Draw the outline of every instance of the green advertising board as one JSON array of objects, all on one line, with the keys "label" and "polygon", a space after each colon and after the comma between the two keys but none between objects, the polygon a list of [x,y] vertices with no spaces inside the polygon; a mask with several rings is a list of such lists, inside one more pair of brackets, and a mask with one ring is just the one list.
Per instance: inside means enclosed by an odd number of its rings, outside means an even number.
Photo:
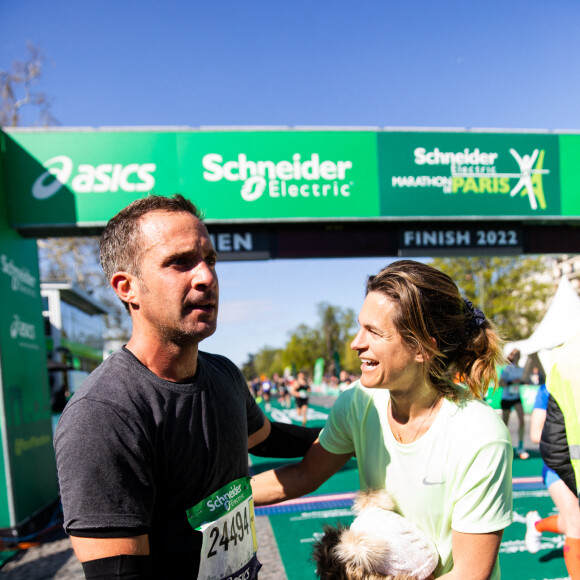
[{"label": "green advertising board", "polygon": [[378,147],[381,205],[381,215],[422,217],[473,216],[522,216],[529,217],[561,216],[558,145],[558,136],[545,134],[523,134],[410,132],[406,133],[378,133]]},{"label": "green advertising board", "polygon": [[562,216],[580,216],[580,135],[560,135],[560,142],[561,185],[562,205]]},{"label": "green advertising board", "polygon": [[14,528],[57,499],[58,493],[55,462],[52,441],[52,431],[46,357],[36,242],[23,239],[8,227],[5,204],[0,182],[0,300],[3,306],[0,310],[0,414],[2,445],[2,460],[0,470],[0,528]]},{"label": "green advertising board", "polygon": [[298,132],[222,133],[201,133],[178,136],[180,159],[191,161],[186,165],[192,169],[183,176],[183,191],[192,192],[206,212],[208,220],[271,219],[322,219],[352,217],[366,217],[378,215],[376,147],[374,134],[357,132],[321,132],[303,133]]},{"label": "green advertising board", "polygon": [[153,190],[166,194],[175,193],[179,188],[175,133],[107,132],[65,132],[40,133],[32,132],[16,133],[6,137],[5,152],[6,164],[10,169],[6,176],[6,188],[11,222],[18,224],[80,225],[105,223],[114,214],[133,200]]},{"label": "green advertising board", "polygon": [[375,134],[367,132],[216,132],[82,132],[15,132],[6,136],[6,160],[11,169],[6,177],[11,221],[18,227],[29,225],[102,224],[131,201],[151,191],[163,194],[181,192],[195,201],[205,213],[207,222],[280,219],[320,219],[377,216],[379,211]]},{"label": "green advertising board", "polygon": [[580,134],[449,131],[367,131],[291,130],[215,131],[65,130],[23,131],[13,130],[3,135],[10,224],[23,230],[40,226],[100,226],[131,201],[152,191],[162,194],[182,193],[197,203],[210,223],[256,223],[283,221],[397,220],[450,218],[543,220],[565,216],[580,216],[578,161],[580,157]]}]

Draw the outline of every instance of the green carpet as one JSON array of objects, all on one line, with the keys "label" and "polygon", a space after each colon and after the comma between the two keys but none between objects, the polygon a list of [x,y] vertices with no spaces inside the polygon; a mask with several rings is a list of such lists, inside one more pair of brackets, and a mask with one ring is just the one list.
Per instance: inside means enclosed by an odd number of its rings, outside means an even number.
[{"label": "green carpet", "polygon": [[5,551],[0,551],[0,568],[19,552],[19,550],[7,550]]}]

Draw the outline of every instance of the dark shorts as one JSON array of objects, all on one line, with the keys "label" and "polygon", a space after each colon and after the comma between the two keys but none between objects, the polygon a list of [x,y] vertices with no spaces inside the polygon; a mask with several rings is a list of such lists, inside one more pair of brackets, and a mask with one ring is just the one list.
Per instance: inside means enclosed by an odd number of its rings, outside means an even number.
[{"label": "dark shorts", "polygon": [[297,396],[296,400],[296,404],[298,408],[301,408],[308,405],[308,398],[298,398]]},{"label": "dark shorts", "polygon": [[501,404],[501,409],[504,410],[511,410],[515,405],[519,403],[521,404],[521,398],[516,399],[506,400],[502,399]]}]

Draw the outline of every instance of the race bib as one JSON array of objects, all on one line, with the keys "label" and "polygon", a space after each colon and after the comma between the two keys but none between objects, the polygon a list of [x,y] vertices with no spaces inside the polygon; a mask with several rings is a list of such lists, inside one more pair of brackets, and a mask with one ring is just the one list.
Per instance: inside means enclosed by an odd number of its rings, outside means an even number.
[{"label": "race bib", "polygon": [[520,388],[520,386],[518,385],[510,385],[508,388],[508,393],[512,396],[514,397],[519,396]]},{"label": "race bib", "polygon": [[198,580],[254,580],[261,566],[256,555],[257,547],[252,492],[249,477],[244,477],[233,481],[220,489],[187,511],[188,520],[191,526],[203,534]]}]

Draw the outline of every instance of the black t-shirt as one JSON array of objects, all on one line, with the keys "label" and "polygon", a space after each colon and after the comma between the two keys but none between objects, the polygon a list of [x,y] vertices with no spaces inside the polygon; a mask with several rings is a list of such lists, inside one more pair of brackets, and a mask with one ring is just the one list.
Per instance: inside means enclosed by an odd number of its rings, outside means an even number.
[{"label": "black t-shirt", "polygon": [[174,383],[160,379],[139,362],[128,350],[124,349],[109,357],[90,376],[69,402],[59,422],[55,438],[55,448],[66,531],[70,534],[91,537],[121,537],[148,533],[155,577],[166,578],[181,577],[185,570],[194,578],[199,564],[201,535],[193,530],[186,517],[186,510],[232,480],[248,475],[247,438],[264,424],[263,415],[253,399],[239,370],[227,358],[199,352],[198,371],[191,383]]}]

